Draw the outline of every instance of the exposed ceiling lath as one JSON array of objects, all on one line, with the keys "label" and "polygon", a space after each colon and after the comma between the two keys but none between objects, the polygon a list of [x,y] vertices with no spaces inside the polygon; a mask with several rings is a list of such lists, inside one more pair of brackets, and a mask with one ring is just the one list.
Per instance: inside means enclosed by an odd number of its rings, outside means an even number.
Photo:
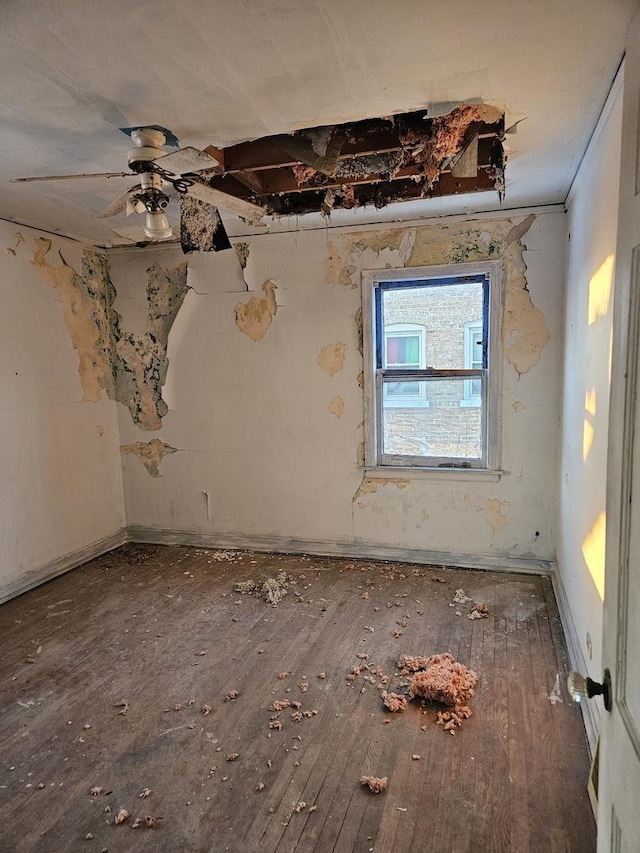
[{"label": "exposed ceiling lath", "polygon": [[424,110],[336,125],[300,130],[290,135],[280,134],[220,149],[211,146],[207,149],[220,163],[220,169],[207,176],[207,183],[213,187],[264,206],[268,212],[276,214],[323,212],[328,215],[335,208],[352,208],[370,205],[380,208],[390,203],[411,199],[466,194],[494,189],[503,199],[505,158],[502,142],[504,137],[504,114],[496,108],[483,104],[461,104],[446,115],[428,119]]}]

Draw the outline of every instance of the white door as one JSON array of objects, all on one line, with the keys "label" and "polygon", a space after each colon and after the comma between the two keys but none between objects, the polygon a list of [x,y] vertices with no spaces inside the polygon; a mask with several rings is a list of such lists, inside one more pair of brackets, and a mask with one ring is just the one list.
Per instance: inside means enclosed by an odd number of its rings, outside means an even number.
[{"label": "white door", "polygon": [[640,119],[640,14],[637,14],[629,29],[625,63],[621,174],[615,290],[607,497],[607,533],[603,660],[612,677],[612,711],[602,713],[598,821],[598,853],[640,853],[640,357],[640,137],[638,123]]}]

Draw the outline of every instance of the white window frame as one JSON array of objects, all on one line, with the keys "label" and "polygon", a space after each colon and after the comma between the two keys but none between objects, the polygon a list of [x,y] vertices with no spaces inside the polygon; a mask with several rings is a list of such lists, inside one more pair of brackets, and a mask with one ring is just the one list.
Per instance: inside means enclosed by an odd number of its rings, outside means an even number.
[{"label": "white window frame", "polygon": [[[501,436],[500,402],[502,373],[502,354],[500,342],[502,292],[501,261],[486,261],[405,269],[363,270],[362,276],[364,387],[365,466],[369,469],[389,470],[393,468],[458,472],[462,469],[475,469],[499,472]],[[382,383],[380,373],[376,368],[376,309],[375,291],[379,284],[394,281],[408,282],[468,275],[473,276],[487,276],[489,284],[489,315],[487,323],[487,365],[482,384],[482,450],[480,459],[464,460],[435,457],[383,456],[381,430]],[[431,369],[425,369],[425,377],[432,374]]]}]

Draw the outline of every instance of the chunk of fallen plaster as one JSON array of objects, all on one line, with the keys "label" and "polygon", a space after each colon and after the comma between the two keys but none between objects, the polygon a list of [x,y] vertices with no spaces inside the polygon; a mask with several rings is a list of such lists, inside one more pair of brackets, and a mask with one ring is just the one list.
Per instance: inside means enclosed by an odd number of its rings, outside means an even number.
[{"label": "chunk of fallen plaster", "polygon": [[318,357],[318,363],[322,370],[330,376],[334,375],[343,369],[346,352],[346,344],[338,342],[334,344],[329,344],[323,347]]},{"label": "chunk of fallen plaster", "polygon": [[177,448],[172,447],[159,439],[153,439],[148,442],[138,442],[131,444],[120,446],[120,451],[122,455],[132,454],[138,457],[151,476],[155,478],[163,476],[160,471],[160,464],[165,456],[177,452]]},{"label": "chunk of fallen plaster", "polygon": [[273,281],[267,280],[262,284],[262,289],[265,294],[264,298],[256,297],[251,298],[248,303],[240,303],[235,306],[236,324],[239,330],[256,342],[262,340],[268,330],[277,311],[277,304],[275,294],[276,286]]}]

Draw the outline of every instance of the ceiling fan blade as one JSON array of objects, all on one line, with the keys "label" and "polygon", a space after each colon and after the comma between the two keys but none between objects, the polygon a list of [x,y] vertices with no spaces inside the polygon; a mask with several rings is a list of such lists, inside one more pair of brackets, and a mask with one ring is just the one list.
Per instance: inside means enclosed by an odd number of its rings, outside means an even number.
[{"label": "ceiling fan blade", "polygon": [[179,175],[195,173],[210,169],[214,169],[220,165],[218,160],[206,153],[193,147],[185,147],[174,152],[160,157],[153,161],[156,166],[174,175]]},{"label": "ceiling fan blade", "polygon": [[134,203],[131,200],[131,195],[141,189],[140,184],[128,189],[119,196],[100,213],[97,216],[97,218],[107,218],[118,214],[126,210],[129,213],[128,207]]},{"label": "ceiling fan blade", "polygon": [[184,253],[195,251],[205,252],[226,250],[232,247],[217,209],[209,203],[183,194],[180,201],[180,240],[182,249]]},{"label": "ceiling fan blade", "polygon": [[116,235],[119,239],[128,241],[128,243],[135,244],[137,241],[133,237],[119,232],[111,228],[109,228],[112,234]]},{"label": "ceiling fan blade", "polygon": [[264,216],[265,211],[262,207],[204,184],[195,182],[187,188],[187,195],[192,198],[206,203],[214,207],[222,209],[239,216],[253,224],[259,221]]},{"label": "ceiling fan blade", "polygon": [[11,179],[12,183],[17,182],[61,181],[65,180],[105,178],[122,177],[132,177],[132,172],[127,172],[86,173],[82,174],[64,175],[41,176],[35,177],[26,177]]}]

